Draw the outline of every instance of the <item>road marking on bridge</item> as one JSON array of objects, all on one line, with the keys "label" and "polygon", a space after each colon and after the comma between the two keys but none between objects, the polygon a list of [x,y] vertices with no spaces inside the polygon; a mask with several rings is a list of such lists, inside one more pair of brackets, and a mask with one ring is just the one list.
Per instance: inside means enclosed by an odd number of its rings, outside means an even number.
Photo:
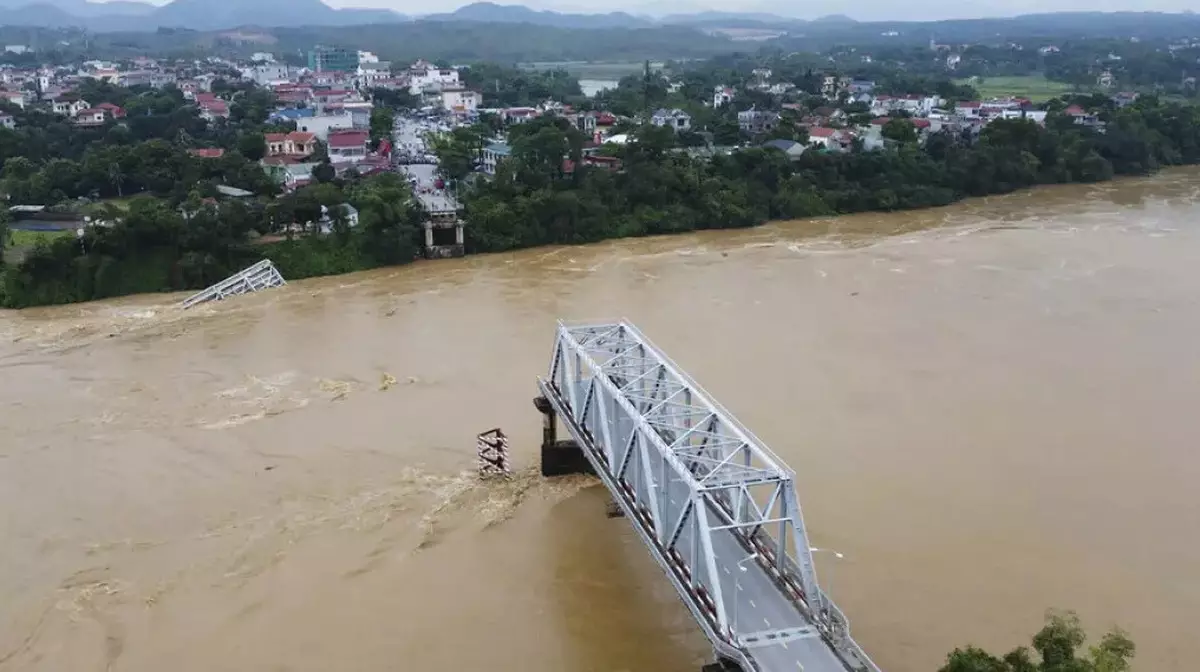
[{"label": "road marking on bridge", "polygon": [[752,608],[756,608],[756,605],[754,601],[753,600],[749,600],[749,603]]},{"label": "road marking on bridge", "polygon": [[766,617],[763,618],[765,624],[769,627],[771,625]]}]

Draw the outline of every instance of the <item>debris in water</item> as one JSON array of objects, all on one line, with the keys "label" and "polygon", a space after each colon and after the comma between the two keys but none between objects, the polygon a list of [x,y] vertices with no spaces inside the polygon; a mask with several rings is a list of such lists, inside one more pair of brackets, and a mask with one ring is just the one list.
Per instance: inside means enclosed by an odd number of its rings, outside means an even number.
[{"label": "debris in water", "polygon": [[331,401],[339,401],[345,398],[348,394],[351,388],[351,384],[349,382],[333,380],[323,379],[320,384],[320,389],[325,392],[329,392],[333,395]]},{"label": "debris in water", "polygon": [[382,391],[386,391],[393,385],[397,382],[396,378],[390,374],[385,371],[382,375],[379,389]]}]

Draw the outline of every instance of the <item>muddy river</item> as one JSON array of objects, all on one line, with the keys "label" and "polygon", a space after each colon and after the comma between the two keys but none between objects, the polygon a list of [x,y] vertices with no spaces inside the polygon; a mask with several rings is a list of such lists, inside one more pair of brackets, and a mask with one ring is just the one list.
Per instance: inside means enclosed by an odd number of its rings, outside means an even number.
[{"label": "muddy river", "polygon": [[[1008,647],[1027,642],[1048,607],[1075,608],[1095,632],[1121,624],[1139,644],[1138,670],[1193,671],[1200,645],[1192,630],[1200,603],[1200,172],[1182,171],[1101,186],[1055,188],[971,202],[940,210],[773,224],[756,229],[525,251],[314,280],[182,313],[172,307],[178,296],[148,296],[0,315],[0,670],[105,671],[384,670],[566,672],[695,672],[710,648],[626,522],[606,518],[604,487],[582,476],[546,482],[536,473],[540,420],[530,401],[549,362],[555,320],[630,318],[794,468],[813,545],[838,552],[816,554],[821,581],[847,613],[858,639],[887,672],[934,670],[955,644]],[[475,433],[499,425],[510,435],[519,474],[508,483],[481,485],[472,477]]]}]

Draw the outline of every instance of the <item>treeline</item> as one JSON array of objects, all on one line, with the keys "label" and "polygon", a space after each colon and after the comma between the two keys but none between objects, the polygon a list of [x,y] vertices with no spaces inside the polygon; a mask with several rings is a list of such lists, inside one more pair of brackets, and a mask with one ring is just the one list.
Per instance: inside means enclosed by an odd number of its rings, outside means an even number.
[{"label": "treeline", "polygon": [[1136,650],[1135,643],[1120,628],[1108,632],[1095,644],[1083,650],[1087,637],[1080,620],[1074,612],[1052,610],[1047,613],[1044,626],[1032,639],[1032,647],[1019,647],[1000,657],[973,646],[955,649],[938,672],[1129,672]]},{"label": "treeline", "polygon": [[176,207],[168,200],[142,195],[131,200],[125,210],[114,214],[109,225],[88,227],[81,239],[71,236],[39,242],[20,263],[1,269],[0,305],[14,308],[85,301],[135,293],[174,291],[206,287],[260,259],[271,258],[288,279],[349,272],[410,261],[416,256],[422,215],[407,183],[397,174],[386,173],[348,182],[326,182],[307,186],[269,203],[207,200],[194,191]]},{"label": "treeline", "polygon": [[[1200,109],[1146,97],[1124,109],[1115,109],[1105,98],[1081,100],[1094,105],[1106,126],[1102,129],[1082,125],[1061,112],[1051,112],[1044,127],[1023,119],[993,121],[978,138],[937,132],[923,143],[894,141],[886,150],[833,153],[810,149],[794,163],[776,149],[754,148],[708,158],[681,151],[669,129],[647,126],[637,129],[630,143],[619,149],[604,148],[621,159],[622,169],[616,172],[582,165],[583,136],[561,119],[545,118],[517,126],[509,137],[513,155],[500,165],[494,180],[478,181],[465,194],[469,225],[468,246],[471,251],[493,251],[547,244],[574,244],[613,238],[705,229],[748,227],[770,220],[941,206],[969,196],[997,194],[1040,184],[1104,181],[1116,175],[1144,175],[1162,166],[1200,163]],[[478,142],[458,135],[469,148],[439,148],[459,155]],[[889,136],[916,138],[894,127]]]}]

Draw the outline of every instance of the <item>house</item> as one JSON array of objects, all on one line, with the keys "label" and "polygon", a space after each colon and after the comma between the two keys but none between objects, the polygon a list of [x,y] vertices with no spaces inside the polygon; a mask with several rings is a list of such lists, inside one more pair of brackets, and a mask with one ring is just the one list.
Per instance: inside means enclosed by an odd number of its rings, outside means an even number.
[{"label": "house", "polygon": [[482,156],[481,171],[488,175],[495,175],[497,166],[511,155],[511,149],[507,144],[501,143],[494,143],[483,147]]},{"label": "house", "polygon": [[0,101],[6,102],[19,108],[24,109],[26,104],[26,100],[24,92],[18,91],[0,91]]},{"label": "house", "polygon": [[762,146],[765,148],[773,148],[783,152],[790,160],[794,161],[799,159],[807,149],[805,145],[791,140],[781,139],[777,139],[766,142]]},{"label": "house", "polygon": [[654,112],[651,118],[651,123],[656,126],[663,126],[668,127],[677,132],[690,130],[691,117],[685,111],[678,109],[674,109],[668,110],[660,108]]},{"label": "house", "polygon": [[1065,109],[1063,113],[1072,118],[1076,124],[1096,128],[1104,125],[1099,120],[1097,115],[1089,113],[1078,105],[1071,105]]},{"label": "house", "polygon": [[367,153],[367,146],[369,139],[369,132],[361,130],[340,130],[329,133],[327,141],[329,159],[333,163],[352,161],[365,157]]},{"label": "house", "polygon": [[306,132],[295,131],[287,133],[267,133],[264,137],[267,147],[267,155],[273,157],[291,157],[296,158],[309,156],[316,149],[314,134]]},{"label": "house", "polygon": [[539,112],[536,108],[524,107],[511,107],[503,110],[501,114],[503,121],[508,124],[517,123],[522,123],[539,116]]},{"label": "house", "polygon": [[15,119],[11,115],[0,113],[0,127],[5,128],[10,130],[15,128]]},{"label": "house", "polygon": [[209,159],[215,159],[223,157],[225,150],[221,148],[194,148],[188,150],[188,153],[198,158]]},{"label": "house", "polygon": [[381,62],[377,60],[371,61],[363,61],[360,54],[360,62],[356,74],[356,82],[358,86],[365,89],[374,87],[376,83],[381,80],[390,78],[391,74],[391,66],[390,62]]},{"label": "house", "polygon": [[813,147],[829,150],[840,150],[844,138],[842,132],[836,129],[818,126],[814,126],[809,129],[809,145]]},{"label": "house", "polygon": [[771,131],[778,125],[779,115],[775,112],[753,109],[738,112],[738,120],[739,128],[744,132],[757,135]]},{"label": "house", "polygon": [[80,111],[73,117],[73,123],[78,126],[99,126],[104,124],[108,117],[108,113],[105,110],[97,108],[88,108]]},{"label": "house", "polygon": [[290,81],[291,73],[289,66],[285,64],[277,64],[272,62],[258,64],[241,70],[241,78],[254,82],[257,86],[269,86],[281,82]]},{"label": "house", "polygon": [[481,95],[477,92],[468,90],[457,85],[443,88],[440,95],[441,107],[445,110],[458,113],[471,113],[476,111],[481,101]]},{"label": "house", "polygon": [[582,160],[585,165],[595,167],[614,172],[621,170],[621,160],[617,157],[592,154],[590,155],[585,155]]},{"label": "house", "polygon": [[52,102],[52,111],[56,114],[64,116],[73,117],[77,116],[81,111],[87,110],[92,107],[85,100],[69,98],[63,98]]},{"label": "house", "polygon": [[852,80],[849,85],[849,92],[852,94],[868,94],[872,93],[875,87],[875,82],[868,80]]},{"label": "house", "polygon": [[286,189],[290,191],[306,185],[313,181],[312,172],[317,164],[310,162],[282,164],[264,160],[263,167],[269,176]]},{"label": "house", "polygon": [[731,102],[735,96],[734,90],[730,87],[718,85],[714,88],[713,101],[713,107],[721,107]]},{"label": "house", "polygon": [[409,92],[413,95],[419,95],[427,89],[438,91],[444,88],[460,86],[458,71],[452,68],[448,69],[438,68],[422,59],[410,66],[407,73],[409,81]]},{"label": "house", "polygon": [[969,119],[981,119],[982,103],[978,101],[961,101],[956,103],[954,111],[958,116]]},{"label": "house", "polygon": [[1135,92],[1123,92],[1116,94],[1111,98],[1114,104],[1119,108],[1125,107],[1134,103],[1137,99],[1139,94]]},{"label": "house", "polygon": [[313,134],[319,140],[326,141],[330,132],[344,129],[348,130],[354,127],[352,114],[341,113],[339,114],[323,114],[297,119],[297,129],[302,132]]},{"label": "house", "polygon": [[200,110],[200,117],[211,122],[217,119],[229,119],[229,111],[228,104],[224,101],[214,97],[201,99],[200,96],[211,96],[211,94],[197,94],[197,105]]},{"label": "house", "polygon": [[302,118],[308,118],[314,116],[315,112],[312,108],[286,108],[288,109],[276,110],[269,114],[268,119],[269,122],[296,122]]},{"label": "house", "polygon": [[95,108],[103,110],[112,118],[117,119],[123,118],[127,115],[124,109],[112,103],[104,102],[95,106]]}]

